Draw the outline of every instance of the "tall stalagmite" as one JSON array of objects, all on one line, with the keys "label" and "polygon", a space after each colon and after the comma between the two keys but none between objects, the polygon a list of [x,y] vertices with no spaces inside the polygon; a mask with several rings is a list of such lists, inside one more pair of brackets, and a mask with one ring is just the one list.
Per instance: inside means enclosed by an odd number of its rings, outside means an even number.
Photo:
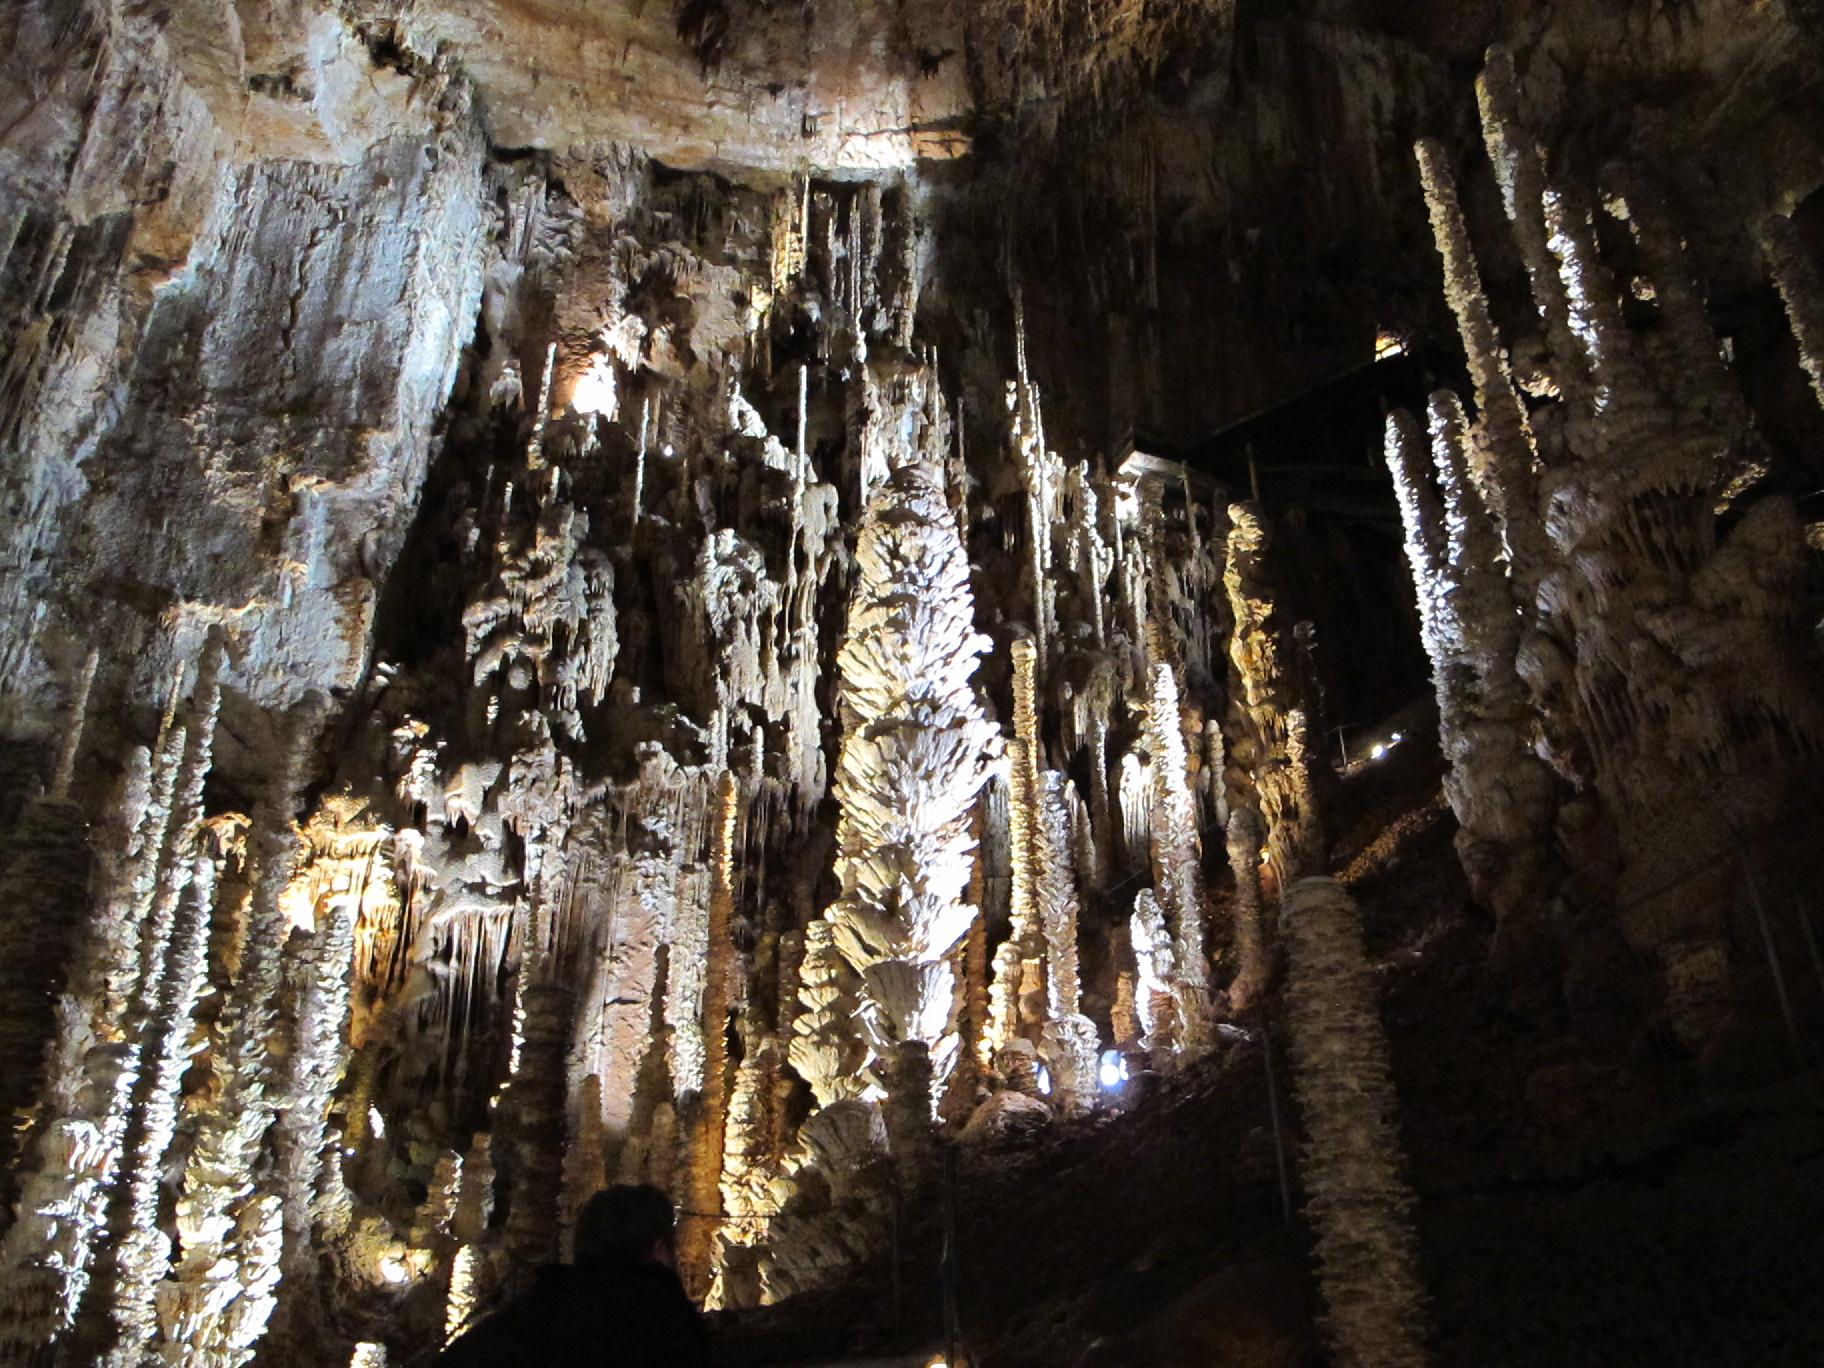
[{"label": "tall stalagmite", "polygon": [[1413,1368],[1426,1362],[1424,1300],[1412,1214],[1413,1198],[1404,1180],[1386,1035],[1379,1018],[1374,977],[1363,948],[1358,909],[1345,891],[1329,878],[1306,878],[1288,888],[1282,904],[1288,967],[1286,998],[1293,1066],[1293,1090],[1309,1136],[1301,1155],[1307,1214],[1316,1230],[1319,1285],[1325,1304],[1324,1331],[1335,1363],[1351,1368]]}]

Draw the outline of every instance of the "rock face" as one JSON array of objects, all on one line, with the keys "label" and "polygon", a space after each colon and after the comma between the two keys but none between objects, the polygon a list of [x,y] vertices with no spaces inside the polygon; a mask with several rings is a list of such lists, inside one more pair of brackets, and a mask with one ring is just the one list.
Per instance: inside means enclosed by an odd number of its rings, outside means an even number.
[{"label": "rock face", "polygon": [[[1094,8],[770,0],[586,3],[16,0],[0,30],[0,888],[0,1037],[6,1049],[0,1361],[339,1364],[423,1353],[564,1244],[577,1208],[609,1181],[671,1185],[691,1290],[745,1308],[848,1278],[935,1192],[951,1140],[987,1158],[1096,1129],[1124,1087],[1193,1086],[1232,1064],[1245,1033],[1290,1016],[1334,1345],[1363,1362],[1419,1359],[1421,1299],[1383,1098],[1352,1119],[1346,1056],[1381,1049],[1353,909],[1323,877],[1376,800],[1359,733],[1419,749],[1380,721],[1433,683],[1447,797],[1469,891],[1495,918],[1487,972],[1537,1022],[1600,996],[1629,1033],[1717,1062],[1777,998],[1802,1029],[1784,966],[1804,950],[1763,896],[1816,831],[1807,764],[1824,738],[1814,643],[1820,535],[1820,138],[1804,8],[1705,1],[1634,22],[1584,0],[1461,36],[1440,7],[1145,5]],[[1380,1297],[1348,1253],[1363,1178],[1399,1286]],[[1284,1357],[1305,1344],[1277,1311],[1237,1335]],[[1341,1025],[1319,1010],[1332,979],[1349,990]],[[1496,39],[1475,92],[1455,78]]]}]

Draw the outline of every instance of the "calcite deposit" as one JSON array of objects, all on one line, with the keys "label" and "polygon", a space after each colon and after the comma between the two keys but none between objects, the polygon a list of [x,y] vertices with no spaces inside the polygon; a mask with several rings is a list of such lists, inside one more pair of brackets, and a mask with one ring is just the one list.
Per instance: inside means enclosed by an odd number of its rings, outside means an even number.
[{"label": "calcite deposit", "polygon": [[[1475,1157],[1442,1111],[1426,1032],[1531,1067],[1492,1105],[1491,1133],[1578,1154],[1637,1154],[1705,1089],[1790,1087],[1814,1038],[1824,528],[1824,140],[1814,7],[1735,0],[1494,8],[1157,2],[887,6],[855,0],[13,1],[0,19],[0,1363],[213,1365],[420,1362],[571,1249],[577,1211],[607,1183],[657,1182],[678,1198],[680,1276],[731,1337],[794,1324],[925,1362],[935,1326],[985,1368],[1134,1350],[1152,1305],[1098,1321],[1090,1288],[1198,1307],[1192,1283],[1313,1248],[1268,1304],[1347,1365],[1492,1361],[1426,1214],[1538,1160],[1528,1192],[1574,1190],[1546,1156]],[[1176,1201],[1143,1241],[1044,1238],[1094,1168],[1105,1208],[1132,1174],[1178,1173],[1223,1209]]]}]

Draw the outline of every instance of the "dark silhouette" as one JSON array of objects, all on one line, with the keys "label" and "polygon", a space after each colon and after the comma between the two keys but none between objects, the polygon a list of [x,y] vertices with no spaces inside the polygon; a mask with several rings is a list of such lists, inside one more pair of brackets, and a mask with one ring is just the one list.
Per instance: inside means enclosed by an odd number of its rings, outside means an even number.
[{"label": "dark silhouette", "polygon": [[616,1185],[591,1197],[577,1216],[574,1263],[539,1268],[534,1285],[457,1339],[437,1362],[439,1368],[562,1368],[585,1364],[592,1368],[709,1368],[708,1340],[698,1311],[685,1292],[676,1270],[675,1207],[669,1195],[650,1185]]}]

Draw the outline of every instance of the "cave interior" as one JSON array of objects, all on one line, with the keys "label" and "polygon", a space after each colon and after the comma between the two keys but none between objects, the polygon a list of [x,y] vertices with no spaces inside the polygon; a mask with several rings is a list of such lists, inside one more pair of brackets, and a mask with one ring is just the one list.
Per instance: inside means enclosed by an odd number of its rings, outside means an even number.
[{"label": "cave interior", "polygon": [[0,1364],[368,1368],[421,1364],[571,1249],[578,1208],[610,1183],[656,1183],[677,1199],[679,1273],[729,1368],[1647,1368],[1824,1363],[1824,171],[1824,5],[1804,0],[232,0],[8,0],[0,31]]}]

